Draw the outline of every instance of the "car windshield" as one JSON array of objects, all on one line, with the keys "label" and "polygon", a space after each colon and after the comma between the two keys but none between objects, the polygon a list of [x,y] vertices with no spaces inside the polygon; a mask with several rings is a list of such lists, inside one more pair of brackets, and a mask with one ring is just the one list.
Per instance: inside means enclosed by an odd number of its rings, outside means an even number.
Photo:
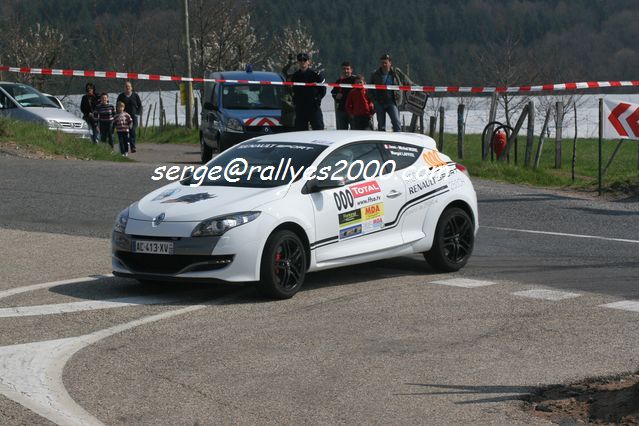
[{"label": "car windshield", "polygon": [[264,85],[244,85],[226,84],[222,86],[222,106],[227,109],[238,110],[253,110],[257,109],[274,110],[279,110],[281,106],[282,87],[278,86]]},{"label": "car windshield", "polygon": [[14,98],[17,103],[24,107],[47,107],[56,108],[56,105],[44,95],[28,85],[20,84],[2,84],[1,86],[10,96]]},{"label": "car windshield", "polygon": [[[310,166],[320,153],[326,149],[326,145],[298,143],[289,143],[247,141],[217,156],[207,164],[208,172],[201,184],[205,186],[229,186],[263,188],[271,188],[288,184],[294,176],[293,174]],[[220,172],[211,177],[211,173],[215,167],[219,167]],[[194,178],[184,179],[183,184],[192,184]],[[234,167],[237,173],[232,175]],[[297,180],[302,176],[300,171]],[[236,178],[238,182],[233,182]]]}]

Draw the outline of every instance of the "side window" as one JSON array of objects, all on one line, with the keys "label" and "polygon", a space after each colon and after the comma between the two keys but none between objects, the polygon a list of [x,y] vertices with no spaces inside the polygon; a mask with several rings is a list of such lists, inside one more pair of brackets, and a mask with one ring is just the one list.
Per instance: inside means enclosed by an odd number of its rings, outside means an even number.
[{"label": "side window", "polygon": [[[380,169],[384,160],[380,151],[377,143],[370,142],[349,145],[338,149],[325,158],[318,167],[317,171],[318,183],[319,187],[330,187],[341,186],[364,180],[379,175]],[[322,173],[324,169],[327,173]],[[322,178],[326,175],[325,179]]]},{"label": "side window", "polygon": [[214,84],[212,92],[212,103],[215,108],[219,108],[219,89],[221,85],[216,83],[217,84]]},{"label": "side window", "polygon": [[0,91],[0,109],[4,109],[15,108],[15,104],[13,102],[4,92]]},{"label": "side window", "polygon": [[385,159],[394,161],[396,165],[396,171],[404,169],[414,164],[419,158],[422,148],[421,148],[407,144],[390,142],[384,142],[380,143]]}]

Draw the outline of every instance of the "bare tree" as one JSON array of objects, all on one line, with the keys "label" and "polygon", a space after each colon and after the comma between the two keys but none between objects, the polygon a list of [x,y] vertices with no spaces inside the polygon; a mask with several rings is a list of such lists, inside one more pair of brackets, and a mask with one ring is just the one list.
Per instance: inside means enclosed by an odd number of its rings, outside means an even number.
[{"label": "bare tree", "polygon": [[[15,66],[43,68],[53,68],[64,51],[66,44],[66,38],[62,32],[49,26],[37,24],[32,27],[24,27],[19,20],[9,23],[10,28],[6,30],[5,37],[2,44],[5,52],[2,59]],[[42,89],[46,76],[31,74],[16,74],[16,80],[28,83]]]},{"label": "bare tree", "polygon": [[287,62],[289,54],[297,54],[301,52],[307,52],[313,61],[312,67],[318,71],[323,71],[323,67],[319,57],[319,48],[316,47],[315,42],[307,28],[303,24],[299,18],[293,27],[288,26],[283,28],[282,33],[277,37],[275,37],[272,57],[268,61],[268,65],[271,69],[279,72]]}]

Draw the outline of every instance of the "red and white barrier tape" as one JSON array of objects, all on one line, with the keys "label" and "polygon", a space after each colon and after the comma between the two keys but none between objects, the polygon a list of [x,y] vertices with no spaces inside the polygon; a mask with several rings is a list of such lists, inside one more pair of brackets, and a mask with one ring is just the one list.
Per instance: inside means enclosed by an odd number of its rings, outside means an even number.
[{"label": "red and white barrier tape", "polygon": [[583,89],[591,89],[615,87],[639,87],[639,81],[596,81],[561,83],[538,85],[526,85],[506,87],[480,87],[458,86],[425,86],[356,84],[318,83],[285,82],[273,81],[238,80],[222,79],[192,78],[152,74],[106,71],[58,69],[0,66],[0,71],[31,74],[119,79],[184,82],[193,82],[200,83],[209,82],[290,86],[360,88],[383,90],[440,93],[467,93],[476,94],[533,92],[556,91],[565,91]]}]

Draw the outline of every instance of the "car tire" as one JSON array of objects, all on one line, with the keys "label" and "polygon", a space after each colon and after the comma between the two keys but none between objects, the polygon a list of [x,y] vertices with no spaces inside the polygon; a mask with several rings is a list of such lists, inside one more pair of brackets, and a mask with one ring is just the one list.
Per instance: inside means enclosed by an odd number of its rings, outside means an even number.
[{"label": "car tire", "polygon": [[454,272],[459,270],[466,264],[472,253],[474,245],[474,225],[469,215],[463,210],[457,207],[453,207],[445,210],[440,217],[437,224],[434,235],[432,249],[424,254],[425,259],[435,270],[443,272]]},{"label": "car tire", "polygon": [[204,164],[211,160],[212,158],[213,151],[211,147],[207,145],[202,134],[200,134],[200,148],[201,160],[202,164]]},{"label": "car tire", "polygon": [[277,299],[288,299],[295,295],[303,285],[307,266],[304,245],[298,236],[293,232],[286,230],[274,232],[269,238],[265,245],[261,260],[259,290],[266,297]]},{"label": "car tire", "polygon": [[221,153],[230,148],[231,146],[228,142],[224,142],[221,136],[218,137],[218,142],[219,152]]}]

